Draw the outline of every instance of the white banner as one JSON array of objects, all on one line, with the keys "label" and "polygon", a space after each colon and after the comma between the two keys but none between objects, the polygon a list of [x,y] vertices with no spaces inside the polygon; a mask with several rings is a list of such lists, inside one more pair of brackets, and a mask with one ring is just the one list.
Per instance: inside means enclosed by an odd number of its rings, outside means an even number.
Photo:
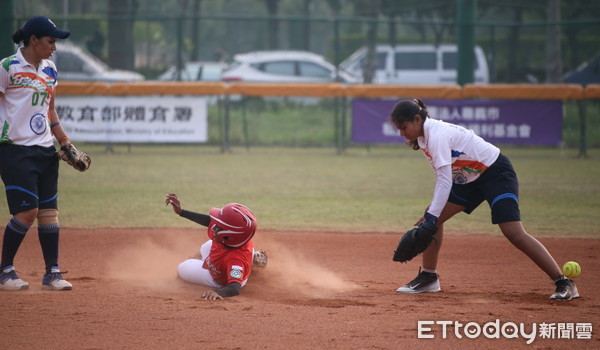
[{"label": "white banner", "polygon": [[194,96],[130,96],[126,97],[116,96],[59,96],[56,101],[56,107],[62,125],[71,140],[108,143],[112,142],[131,143],[199,143],[206,142],[208,138],[207,121],[207,107],[206,98]]}]

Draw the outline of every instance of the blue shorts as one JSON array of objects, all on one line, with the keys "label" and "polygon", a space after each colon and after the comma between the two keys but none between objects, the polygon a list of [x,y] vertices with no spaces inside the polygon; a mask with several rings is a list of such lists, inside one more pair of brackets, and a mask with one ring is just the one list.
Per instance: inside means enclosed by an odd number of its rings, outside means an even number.
[{"label": "blue shorts", "polygon": [[59,162],[54,147],[24,146],[9,144],[0,144],[0,174],[5,186],[7,201],[11,215],[36,208],[43,209],[57,209],[58,174]]},{"label": "blue shorts", "polygon": [[510,161],[506,156],[500,154],[497,160],[476,180],[470,183],[464,184],[453,184],[448,201],[465,207],[464,213],[469,214],[485,200],[489,203],[491,210],[493,224],[515,221],[520,221],[520,212],[518,202],[518,182],[516,174]]}]

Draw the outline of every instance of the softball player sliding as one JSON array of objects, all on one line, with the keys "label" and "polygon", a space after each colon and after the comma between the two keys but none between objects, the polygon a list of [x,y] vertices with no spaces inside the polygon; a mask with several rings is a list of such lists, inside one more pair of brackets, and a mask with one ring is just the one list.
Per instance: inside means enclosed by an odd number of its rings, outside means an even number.
[{"label": "softball player sliding", "polygon": [[164,205],[172,205],[173,211],[180,216],[207,227],[209,240],[202,245],[200,251],[202,259],[189,259],[181,263],[178,267],[178,276],[188,282],[212,287],[218,289],[205,291],[201,297],[210,300],[220,299],[239,295],[241,289],[247,282],[253,266],[265,266],[268,260],[265,252],[261,250],[254,253],[252,238],[257,228],[256,219],[252,211],[243,205],[236,203],[230,203],[221,208],[212,208],[209,215],[202,214],[183,210],[176,194],[167,194]]},{"label": "softball player sliding", "polygon": [[437,227],[436,239],[423,253],[423,269],[413,280],[397,289],[397,292],[407,293],[440,292],[439,277],[436,272],[439,251],[442,243],[444,222],[460,212],[470,213],[486,199],[491,207],[492,223],[497,224],[508,240],[538,265],[556,283],[556,291],[551,295],[551,299],[568,300],[580,297],[577,288],[573,281],[565,277],[554,259],[541,243],[526,232],[521,222],[518,201],[518,184],[517,177],[509,159],[500,153],[499,149],[478,136],[472,131],[459,126],[430,118],[422,100],[402,100],[396,104],[391,113],[391,121],[414,150],[421,149],[433,168],[437,179],[432,201],[416,224],[427,221]]}]

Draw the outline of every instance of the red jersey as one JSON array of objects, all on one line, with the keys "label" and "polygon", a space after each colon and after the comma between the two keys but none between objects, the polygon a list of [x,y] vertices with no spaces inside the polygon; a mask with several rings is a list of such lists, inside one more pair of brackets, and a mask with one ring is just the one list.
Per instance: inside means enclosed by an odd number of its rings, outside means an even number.
[{"label": "red jersey", "polygon": [[209,255],[204,261],[203,268],[209,270],[211,275],[216,282],[223,286],[236,282],[241,284],[250,277],[253,255],[253,242],[250,240],[245,244],[237,248],[230,248],[218,242],[214,239],[214,234],[209,225],[208,234],[213,243]]}]

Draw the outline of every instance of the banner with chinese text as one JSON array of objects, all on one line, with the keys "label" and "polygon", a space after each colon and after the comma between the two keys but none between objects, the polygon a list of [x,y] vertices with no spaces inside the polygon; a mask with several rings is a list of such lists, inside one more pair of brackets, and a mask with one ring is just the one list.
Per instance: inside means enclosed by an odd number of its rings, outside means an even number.
[{"label": "banner with chinese text", "polygon": [[127,97],[111,96],[61,96],[56,101],[58,114],[62,125],[71,139],[78,141],[98,142],[147,143],[161,142],[168,143],[199,143],[206,142],[208,138],[207,123],[207,104],[205,98],[193,96],[131,96]]},{"label": "banner with chinese text", "polygon": [[[496,144],[519,144],[558,145],[562,140],[563,101],[547,100],[424,100],[429,112],[430,117],[461,125],[472,130],[487,141]],[[381,143],[404,142],[404,139],[390,122],[390,113],[398,100],[354,99],[352,103],[352,141],[359,143]]]}]

